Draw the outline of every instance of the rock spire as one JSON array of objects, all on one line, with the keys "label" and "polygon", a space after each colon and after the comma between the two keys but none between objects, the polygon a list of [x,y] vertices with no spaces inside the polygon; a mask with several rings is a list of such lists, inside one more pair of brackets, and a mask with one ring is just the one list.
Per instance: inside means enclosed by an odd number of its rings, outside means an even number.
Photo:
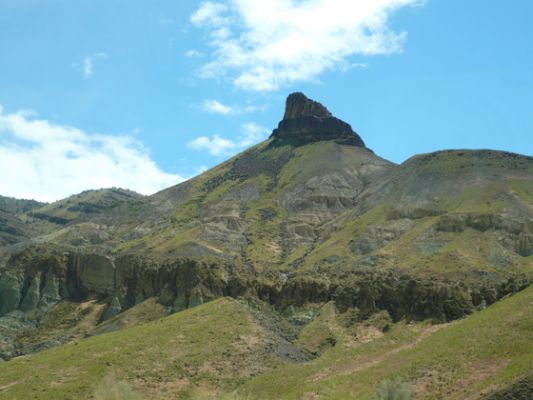
[{"label": "rock spire", "polygon": [[286,104],[285,113],[283,118],[284,120],[298,118],[308,116],[313,116],[321,118],[325,118],[332,117],[332,114],[321,104],[308,98],[302,92],[296,92],[291,94],[287,97]]},{"label": "rock spire", "polygon": [[271,138],[278,140],[289,140],[294,143],[304,144],[310,142],[333,140],[343,144],[348,144],[361,147],[365,147],[363,140],[354,132],[349,124],[333,116],[326,107],[319,103],[308,98],[302,92],[297,92],[291,94],[287,97],[285,111],[283,119],[272,133]]}]

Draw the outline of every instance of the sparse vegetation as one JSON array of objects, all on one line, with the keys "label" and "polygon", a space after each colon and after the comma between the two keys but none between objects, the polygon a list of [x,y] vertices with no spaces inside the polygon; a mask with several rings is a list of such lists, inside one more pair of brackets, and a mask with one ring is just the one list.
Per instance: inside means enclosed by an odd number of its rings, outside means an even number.
[{"label": "sparse vegetation", "polygon": [[[323,346],[313,360],[304,362],[291,361],[284,356],[292,347],[278,336],[279,322],[265,320],[266,311],[258,304],[252,309],[231,299],[222,299],[146,324],[82,340],[78,342],[0,364],[0,399],[25,398],[27,394],[37,392],[41,400],[66,397],[88,398],[111,371],[115,371],[118,382],[125,382],[135,394],[148,398],[167,398],[181,394],[190,398],[219,398],[239,388],[237,394],[227,395],[241,399],[301,399],[308,393],[315,393],[320,398],[354,398],[365,400],[375,400],[378,382],[391,381],[402,375],[417,399],[443,398],[454,400],[462,400],[475,393],[509,387],[529,373],[533,356],[532,321],[533,288],[529,288],[461,321],[446,325],[432,325],[428,323],[394,323],[383,333],[383,318],[346,324],[331,304],[322,310],[319,317],[300,332],[298,342],[303,346],[315,345],[311,340],[313,329],[320,333],[324,327],[335,340],[334,346]],[[31,379],[26,379],[28,370],[35,371]],[[516,391],[526,386],[514,385]]]},{"label": "sparse vegetation", "polygon": [[114,373],[111,372],[105,377],[103,381],[96,389],[93,396],[93,400],[142,400],[142,398],[134,392],[126,382],[118,380],[117,379]]},{"label": "sparse vegetation", "polygon": [[386,380],[381,383],[376,395],[376,400],[411,400],[411,390],[408,384],[398,380]]}]

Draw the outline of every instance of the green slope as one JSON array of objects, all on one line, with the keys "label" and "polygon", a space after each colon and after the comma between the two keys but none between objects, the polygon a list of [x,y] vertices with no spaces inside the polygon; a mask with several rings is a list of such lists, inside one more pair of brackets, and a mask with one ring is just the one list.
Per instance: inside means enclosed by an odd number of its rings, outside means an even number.
[{"label": "green slope", "polygon": [[327,351],[319,358],[306,364],[285,366],[253,379],[240,388],[241,393],[250,394],[252,398],[265,399],[373,399],[380,382],[389,379],[401,379],[410,384],[416,399],[481,399],[500,388],[510,386],[521,378],[530,376],[533,365],[533,286],[522,292],[499,302],[485,310],[451,324],[432,326],[397,324],[383,336],[367,343],[355,344],[348,336],[340,336],[336,346]]},{"label": "green slope", "polygon": [[133,389],[148,399],[188,398],[192,395],[199,396],[214,396],[218,393],[231,390],[252,376],[262,373],[293,358],[303,357],[303,353],[295,349],[286,341],[259,323],[250,309],[235,300],[225,298],[146,324],[73,342],[64,346],[0,363],[0,399],[89,399],[97,387],[109,373],[113,373],[117,379],[126,381]]},{"label": "green slope", "polygon": [[376,316],[363,323],[349,325],[347,315],[338,314],[332,305],[325,305],[316,319],[302,330],[296,343],[311,350],[321,348],[322,354],[312,361],[294,362],[303,355],[258,319],[255,311],[237,301],[225,298],[143,325],[78,341],[58,348],[0,363],[0,399],[47,399],[90,398],[98,386],[111,373],[145,398],[216,398],[236,390],[235,397],[250,399],[372,399],[381,382],[388,379],[401,379],[410,384],[416,399],[482,399],[503,389],[509,391],[515,382],[523,387],[522,377],[528,379],[533,366],[533,286],[463,320],[443,325],[391,323],[386,315]]}]

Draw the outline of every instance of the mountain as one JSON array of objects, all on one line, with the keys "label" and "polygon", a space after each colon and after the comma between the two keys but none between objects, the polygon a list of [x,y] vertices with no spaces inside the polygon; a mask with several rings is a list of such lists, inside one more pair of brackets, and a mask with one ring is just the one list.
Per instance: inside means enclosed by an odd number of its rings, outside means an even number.
[{"label": "mountain", "polygon": [[[489,150],[454,150],[418,155],[398,165],[377,156],[349,124],[334,117],[326,107],[299,92],[288,96],[283,119],[266,140],[193,179],[150,196],[120,189],[88,191],[51,204],[9,202],[0,212],[0,248],[0,356],[7,359],[80,340],[85,336],[117,338],[145,330],[147,335],[158,335],[157,326],[143,323],[173,313],[187,320],[184,310],[206,303],[204,311],[214,303],[242,307],[257,332],[264,328],[267,336],[251,335],[262,343],[281,343],[292,356],[272,359],[259,367],[255,346],[250,346],[254,374],[266,374],[271,367],[288,363],[298,369],[306,359],[336,355],[335,344],[350,333],[381,337],[386,326],[411,338],[413,332],[401,328],[407,321],[425,332],[423,320],[445,324],[481,310],[530,285],[533,262],[533,157]],[[137,384],[145,394],[151,392],[142,384]],[[63,346],[53,353],[62,358]],[[206,379],[216,373],[204,370]],[[359,338],[346,346],[359,345]]]}]

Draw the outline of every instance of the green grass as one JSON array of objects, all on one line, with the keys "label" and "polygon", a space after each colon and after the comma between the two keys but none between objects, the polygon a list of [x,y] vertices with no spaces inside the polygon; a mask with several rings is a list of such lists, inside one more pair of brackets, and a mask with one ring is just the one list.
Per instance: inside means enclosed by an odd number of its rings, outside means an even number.
[{"label": "green grass", "polygon": [[307,268],[313,268],[329,256],[351,257],[353,259],[359,258],[350,251],[350,241],[360,238],[363,232],[371,225],[381,223],[385,221],[387,208],[384,204],[373,208],[364,214],[356,218],[347,221],[340,230],[333,232],[327,240],[325,240],[306,257],[305,264]]},{"label": "green grass", "polygon": [[146,398],[188,398],[194,395],[209,395],[231,390],[253,374],[264,371],[281,362],[267,347],[271,342],[267,334],[255,324],[247,307],[234,300],[224,298],[153,322],[116,332],[96,336],[29,356],[25,356],[0,364],[0,399],[51,399],[90,398],[95,389],[109,373],[114,372],[117,380],[125,382],[136,392]]},{"label": "green grass", "polygon": [[300,331],[297,344],[320,355],[315,359],[304,363],[289,363],[277,355],[272,333],[259,324],[248,306],[234,300],[224,298],[152,322],[74,342],[67,345],[0,364],[0,399],[51,399],[90,398],[100,389],[108,374],[114,374],[116,390],[147,398],[216,399],[233,392],[232,398],[257,399],[342,399],[351,398],[373,400],[381,382],[401,380],[409,384],[416,399],[464,399],[504,387],[530,373],[533,366],[533,286],[465,319],[450,324],[433,326],[428,323],[392,323],[386,315],[377,314],[362,322],[345,314],[338,314],[332,302],[322,307],[316,319]]},{"label": "green grass", "polygon": [[327,351],[318,359],[303,365],[289,365],[251,380],[242,387],[240,391],[262,399],[299,399],[312,394],[318,399],[341,399],[346,398],[373,399],[379,383],[385,380],[401,378],[410,383],[417,399],[455,399],[460,400],[507,385],[523,375],[529,374],[533,366],[533,286],[517,294],[465,319],[441,328],[423,327],[398,324],[382,337],[371,342],[354,346],[345,341]]},{"label": "green grass", "polygon": [[158,303],[156,298],[150,298],[105,321],[92,328],[90,332],[93,335],[129,328],[138,325],[158,319],[168,315],[168,311],[165,307]]},{"label": "green grass", "polygon": [[[505,266],[505,271],[514,271],[531,272],[530,260],[515,253],[513,248],[503,246],[498,238],[507,232],[490,230],[483,232],[467,227],[461,232],[434,232],[441,216],[429,216],[412,220],[413,226],[405,233],[372,253],[379,258],[381,266],[396,266],[415,274],[435,274],[451,276],[471,271],[504,272],[501,265],[492,259],[496,248],[500,255],[508,260]],[[343,269],[357,261],[361,256],[350,251],[350,243],[357,240],[373,226],[386,227],[391,223],[387,219],[387,213],[394,208],[393,203],[383,202],[362,215],[350,218],[348,213],[338,218],[342,221],[341,229],[332,231],[329,235],[325,235],[316,248],[306,255],[304,263],[306,270],[314,270],[319,266],[323,269],[328,263],[324,261],[333,256],[338,258],[339,262],[330,264],[330,268]],[[513,192],[522,207],[530,208],[533,216],[533,202],[529,198],[533,188],[529,189],[529,183],[516,180],[504,183],[492,184],[481,187],[473,187],[447,198],[441,198],[435,207],[439,207],[453,215],[499,215],[502,210],[512,210],[518,208],[508,194]],[[437,247],[426,250],[422,247],[426,241],[430,243],[434,241]]]},{"label": "green grass", "polygon": [[[90,301],[83,304],[71,302],[61,302],[51,308],[38,323],[36,328],[31,329],[21,332],[17,339],[17,344],[22,347],[35,346],[37,347],[43,344],[67,341],[80,338],[89,333],[96,325],[104,309],[103,305],[99,304],[95,301]],[[31,319],[32,315],[39,313],[35,310],[27,314],[26,318]]]},{"label": "green grass", "polygon": [[122,381],[118,381],[112,372],[105,377],[103,381],[96,389],[94,393],[94,400],[141,400],[141,397],[133,391],[127,383]]}]

